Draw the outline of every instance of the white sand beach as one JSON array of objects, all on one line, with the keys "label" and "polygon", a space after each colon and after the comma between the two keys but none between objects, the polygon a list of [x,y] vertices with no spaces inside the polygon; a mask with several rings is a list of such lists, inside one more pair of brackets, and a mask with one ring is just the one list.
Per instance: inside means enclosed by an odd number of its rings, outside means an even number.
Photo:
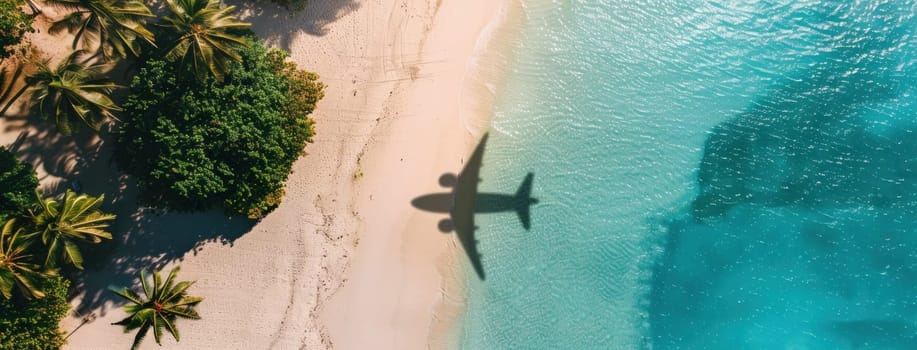
[{"label": "white sand beach", "polygon": [[[442,190],[436,181],[442,173],[456,172],[486,129],[499,69],[487,56],[493,48],[490,42],[511,1],[469,0],[315,0],[299,13],[265,4],[240,6],[241,18],[252,22],[254,31],[273,46],[287,49],[300,67],[317,72],[328,86],[316,112],[317,136],[290,176],[282,206],[253,226],[240,219],[227,219],[219,212],[196,214],[165,213],[137,208],[135,188],[110,162],[110,146],[94,137],[57,137],[48,126],[32,126],[12,117],[1,120],[0,144],[19,144],[17,154],[36,165],[45,190],[55,192],[77,178],[87,193],[104,193],[111,202],[106,208],[120,216],[111,229],[117,235],[108,262],[88,267],[81,285],[75,286],[74,315],[64,321],[63,330],[71,332],[66,349],[127,349],[134,337],[109,324],[125,316],[105,287],[134,283],[138,268],[182,265],[181,279],[198,281],[189,292],[205,298],[198,308],[203,321],[180,320],[181,343],[166,338],[161,348],[149,340],[142,349],[422,349],[446,347],[448,329],[460,310],[462,295],[455,285],[463,272],[464,254],[451,235],[438,232],[437,223],[444,216],[420,212],[410,205],[411,198]],[[55,43],[42,44],[39,32],[33,42],[52,58],[62,51]]]}]

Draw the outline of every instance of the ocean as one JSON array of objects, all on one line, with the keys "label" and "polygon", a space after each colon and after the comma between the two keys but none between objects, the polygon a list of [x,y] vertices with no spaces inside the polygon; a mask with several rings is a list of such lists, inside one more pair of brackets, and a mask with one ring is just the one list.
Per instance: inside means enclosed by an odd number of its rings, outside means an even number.
[{"label": "ocean", "polygon": [[527,173],[533,173],[531,228],[527,231],[512,212],[476,214],[476,238],[486,279],[466,268],[467,310],[456,327],[461,349],[913,349],[917,335],[917,102],[915,59],[917,51],[917,5],[914,1],[523,0],[525,20],[517,35],[504,87],[499,93],[484,157],[479,192],[513,193]]}]

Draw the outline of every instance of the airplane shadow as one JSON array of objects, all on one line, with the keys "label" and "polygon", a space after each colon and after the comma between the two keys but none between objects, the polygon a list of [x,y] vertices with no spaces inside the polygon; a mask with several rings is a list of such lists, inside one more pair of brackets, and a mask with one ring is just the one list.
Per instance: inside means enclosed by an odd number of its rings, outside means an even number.
[{"label": "airplane shadow", "polygon": [[413,199],[411,203],[415,208],[436,213],[448,213],[450,217],[440,221],[438,225],[439,230],[444,233],[455,232],[479,278],[484,281],[485,274],[481,260],[481,255],[476,245],[475,232],[477,228],[474,222],[474,214],[479,213],[493,213],[511,211],[516,212],[523,227],[527,230],[531,228],[530,206],[538,203],[538,199],[531,197],[531,190],[534,174],[529,172],[515,194],[483,193],[478,193],[478,186],[484,151],[488,135],[485,133],[472,155],[458,176],[451,173],[443,174],[439,179],[439,184],[445,188],[452,188],[451,192],[428,194]]}]

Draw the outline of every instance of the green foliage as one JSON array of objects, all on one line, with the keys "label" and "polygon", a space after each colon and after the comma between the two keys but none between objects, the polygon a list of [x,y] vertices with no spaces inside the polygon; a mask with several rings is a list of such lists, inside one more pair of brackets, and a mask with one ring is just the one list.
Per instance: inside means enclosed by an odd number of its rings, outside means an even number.
[{"label": "green foliage", "polygon": [[83,242],[100,243],[102,239],[112,239],[111,233],[107,232],[108,221],[115,219],[115,215],[105,213],[99,210],[105,195],[95,197],[83,194],[76,194],[68,189],[62,202],[49,198],[40,201],[40,211],[36,213],[30,213],[36,230],[35,234],[39,236],[47,251],[44,266],[50,268],[58,267],[61,260],[73,264],[77,269],[82,269],[82,255],[79,250],[78,243]]},{"label": "green foliage", "polygon": [[0,145],[0,222],[4,221],[8,217],[23,213],[27,208],[32,206],[36,201],[34,193],[39,184],[34,170],[31,165],[19,161],[13,154]]},{"label": "green foliage", "polygon": [[54,23],[51,28],[52,33],[65,29],[74,33],[72,48],[77,49],[79,42],[83,50],[101,52],[106,59],[111,59],[116,57],[125,58],[129,55],[139,56],[141,49],[141,39],[152,45],[154,41],[153,34],[143,26],[146,20],[155,16],[142,0],[44,0],[49,3],[71,9],[71,13]]},{"label": "green foliage", "polygon": [[268,50],[259,42],[251,42],[249,46],[240,48],[242,63],[234,63],[223,83],[211,77],[201,83],[175,75],[173,64],[165,60],[149,60],[134,79],[125,108],[126,117],[117,136],[116,159],[120,167],[137,178],[143,201],[150,205],[181,210],[199,210],[222,205],[229,215],[245,215],[251,218],[261,218],[279,205],[283,192],[283,184],[291,170],[293,162],[303,153],[303,148],[313,134],[312,121],[308,116],[321,96],[324,85],[317,81],[317,75],[296,70],[295,66],[285,63],[286,54],[276,50]]},{"label": "green foliage", "polygon": [[16,227],[15,219],[9,219],[0,230],[0,295],[7,299],[11,298],[14,287],[19,291],[20,295],[27,299],[44,297],[46,295],[36,287],[46,275],[38,270],[38,265],[34,263],[29,248],[32,242],[30,235],[25,234],[22,227]]},{"label": "green foliage", "polygon": [[233,61],[238,62],[242,60],[237,51],[237,47],[247,45],[246,41],[241,37],[232,33],[236,31],[249,28],[251,24],[238,21],[232,13],[236,6],[222,7],[219,0],[167,0],[167,4],[173,16],[163,18],[171,37],[165,56],[167,60],[180,62],[180,66],[185,69],[189,69],[200,81],[204,81],[209,75],[214,76],[218,81],[222,81],[226,72],[230,69],[229,62]]},{"label": "green foliage", "polygon": [[0,2],[0,60],[11,56],[13,52],[10,47],[18,44],[25,33],[34,31],[31,26],[32,22],[32,18],[21,10],[21,6],[25,3],[20,0],[4,0]]},{"label": "green foliage", "polygon": [[140,279],[145,299],[129,288],[110,289],[115,293],[131,303],[124,306],[124,311],[130,315],[126,318],[114,324],[124,326],[124,331],[129,332],[139,328],[131,349],[137,349],[148,331],[152,329],[156,343],[161,345],[161,340],[164,328],[172,335],[176,341],[180,341],[180,336],[175,324],[176,318],[195,319],[201,318],[193,308],[204,299],[200,297],[187,296],[187,290],[194,282],[184,281],[176,282],[175,278],[180,269],[179,267],[174,267],[164,282],[158,271],[153,273],[153,281],[151,285],[145,271],[141,270]]},{"label": "green foliage", "polygon": [[[287,113],[297,119],[306,121],[309,129],[309,136],[314,135],[314,121],[308,117],[316,107],[317,103],[324,97],[324,84],[320,82],[318,74],[298,69],[297,65],[293,62],[287,61],[287,55],[284,51],[276,50],[269,50],[268,57],[275,71],[286,77],[289,83],[288,96],[292,98],[293,102],[287,105]],[[311,142],[310,137],[306,142]]]},{"label": "green foliage", "polygon": [[69,311],[69,305],[67,301],[68,281],[58,276],[51,276],[40,281],[38,287],[46,292],[44,298],[28,300],[20,297],[15,297],[8,300],[0,298],[0,350],[43,349],[59,349],[64,343],[63,333],[59,328],[60,321]]},{"label": "green foliage", "polygon": [[84,51],[75,51],[69,55],[54,69],[48,66],[48,62],[37,62],[37,73],[27,77],[27,81],[32,87],[33,98],[38,105],[41,115],[46,118],[53,118],[59,131],[66,135],[71,133],[74,125],[73,121],[81,122],[97,130],[102,122],[107,118],[116,119],[111,112],[121,110],[108,95],[118,86],[103,76],[100,65],[87,65],[78,59]]}]

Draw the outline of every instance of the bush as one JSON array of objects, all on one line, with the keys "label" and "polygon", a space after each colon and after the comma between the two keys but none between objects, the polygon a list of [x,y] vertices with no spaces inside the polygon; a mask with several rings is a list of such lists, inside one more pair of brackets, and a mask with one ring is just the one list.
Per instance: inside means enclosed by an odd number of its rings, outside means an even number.
[{"label": "bush", "polygon": [[125,117],[117,134],[116,161],[124,171],[137,177],[142,200],[145,204],[184,211],[205,209],[223,205],[228,215],[245,215],[251,218],[261,218],[279,205],[283,193],[283,185],[296,159],[303,154],[304,147],[313,134],[313,121],[308,117],[322,93],[324,85],[317,81],[317,75],[300,71],[286,61],[287,54],[278,50],[267,50],[259,40],[251,39],[250,47],[238,49],[243,59],[241,63],[234,62],[223,83],[210,78],[200,84],[187,75],[176,76],[174,63],[154,58],[146,62],[132,81],[131,93],[123,107]]},{"label": "bush", "polygon": [[33,31],[31,26],[32,22],[32,17],[23,12],[21,8],[25,3],[21,0],[4,0],[0,2],[0,60],[9,57],[14,52],[8,48],[20,43],[23,34]]},{"label": "bush", "polygon": [[59,326],[60,321],[69,311],[69,305],[66,298],[70,282],[58,276],[52,276],[42,282],[39,288],[47,294],[44,298],[30,300],[26,300],[17,295],[12,299],[8,300],[0,297],[0,350],[43,349],[59,349],[64,343],[64,335]]},{"label": "bush", "polygon": [[18,160],[13,154],[0,145],[0,222],[5,222],[7,217],[21,213],[27,208],[35,204],[37,199],[35,191],[39,184],[36,174],[32,166]]}]

